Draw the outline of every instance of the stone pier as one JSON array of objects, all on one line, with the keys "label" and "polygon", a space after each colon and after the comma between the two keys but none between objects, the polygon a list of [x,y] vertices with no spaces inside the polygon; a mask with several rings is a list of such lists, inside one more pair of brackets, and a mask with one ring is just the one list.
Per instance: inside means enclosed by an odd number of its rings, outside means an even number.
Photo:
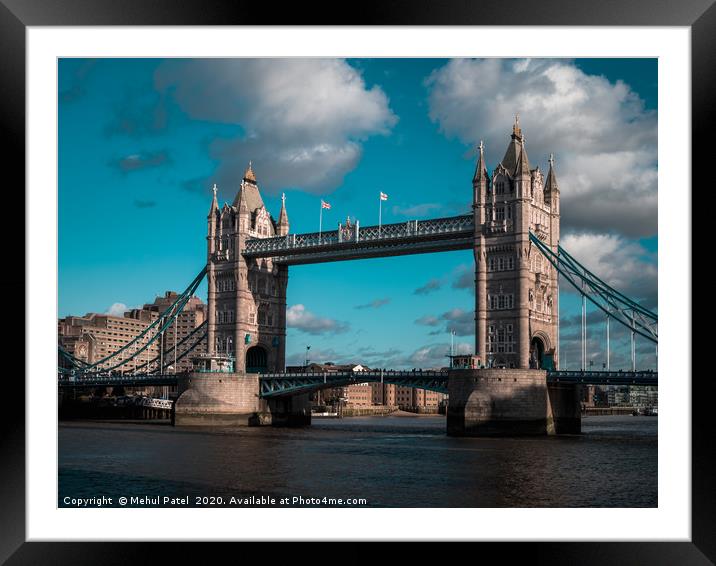
[{"label": "stone pier", "polygon": [[451,370],[448,383],[449,401],[447,416],[447,434],[454,436],[529,435],[576,434],[581,432],[580,386],[572,384],[553,384],[546,382],[546,371],[523,369],[470,369],[464,370]]},{"label": "stone pier", "polygon": [[178,396],[173,412],[173,424],[179,426],[260,426],[264,425],[283,426],[301,426],[311,424],[309,395],[266,400],[259,398],[259,374],[219,372],[193,372],[179,381]]}]

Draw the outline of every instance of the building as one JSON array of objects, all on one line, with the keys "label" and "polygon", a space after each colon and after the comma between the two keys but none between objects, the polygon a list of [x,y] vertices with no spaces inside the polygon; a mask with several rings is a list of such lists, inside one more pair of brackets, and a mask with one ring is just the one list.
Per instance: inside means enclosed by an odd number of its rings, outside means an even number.
[{"label": "building", "polygon": [[482,141],[473,182],[473,205],[476,225],[474,250],[476,265],[476,354],[489,367],[515,367],[520,368],[541,367],[547,356],[557,359],[558,306],[558,278],[556,270],[530,243],[529,234],[533,233],[556,252],[560,234],[559,190],[552,156],[546,180],[539,167],[532,168],[528,158],[524,136],[516,117],[507,151],[490,178],[487,170]]},{"label": "building", "polygon": [[[72,355],[91,364],[95,363],[116,352],[131,343],[147,329],[178,297],[177,292],[167,291],[163,297],[157,297],[154,302],[140,308],[127,310],[123,316],[93,313],[89,313],[82,317],[71,316],[58,320],[59,344]],[[193,338],[181,344],[179,343],[206,320],[206,305],[197,297],[191,297],[183,310],[161,338],[153,342],[133,359],[113,369],[118,360],[98,368],[123,372],[134,372],[157,371],[161,364],[165,371],[186,371],[191,369],[191,362],[188,356],[180,357],[187,347],[196,343]],[[155,333],[152,331],[131,345],[121,359],[129,358],[146,345],[148,341]],[[206,339],[196,345],[194,353],[206,352]],[[175,337],[178,351],[176,365],[173,365]],[[194,336],[199,337],[202,332],[196,332]]]},{"label": "building", "polygon": [[[70,316],[58,320],[59,343],[64,349],[77,358],[91,364],[98,362],[116,352],[139,337],[157,317],[157,313],[135,309],[124,313],[124,317],[105,314],[89,313],[82,317]],[[156,358],[159,352],[159,344],[155,341],[135,358],[119,367],[115,371],[144,371],[147,363]],[[127,358],[147,345],[148,339],[147,334],[134,343],[126,352]],[[106,365],[99,365],[100,369],[111,369],[110,364],[115,365],[117,361],[113,360]]]},{"label": "building", "polygon": [[248,166],[232,204],[225,203],[219,208],[216,185],[208,216],[207,253],[208,281],[208,355],[220,354],[235,357],[235,372],[250,372],[283,371],[285,365],[286,295],[288,268],[285,264],[276,263],[270,258],[247,259],[240,253],[245,247],[245,241],[250,238],[268,238],[288,235],[289,225],[284,196],[278,222],[273,218],[264,205],[251,164]]}]

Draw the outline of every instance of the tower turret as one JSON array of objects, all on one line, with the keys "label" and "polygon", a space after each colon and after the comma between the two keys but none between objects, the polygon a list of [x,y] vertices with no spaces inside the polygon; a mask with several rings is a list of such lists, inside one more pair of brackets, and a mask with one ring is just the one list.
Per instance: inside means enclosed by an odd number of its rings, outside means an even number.
[{"label": "tower turret", "polygon": [[[473,196],[473,206],[481,205],[483,208],[487,198],[487,193],[489,189],[490,179],[486,166],[484,156],[484,144],[481,139],[478,149],[479,150],[477,163],[473,180],[473,187],[474,191]],[[481,215],[480,222],[484,221]]]},{"label": "tower turret", "polygon": [[555,171],[554,166],[554,155],[550,153],[549,164],[549,168],[544,191],[546,204],[549,204],[552,214],[559,214],[559,195],[560,193]]},{"label": "tower turret", "polygon": [[277,234],[280,236],[286,236],[289,232],[289,222],[286,210],[285,203],[285,192],[282,196],[282,203],[277,226]]}]

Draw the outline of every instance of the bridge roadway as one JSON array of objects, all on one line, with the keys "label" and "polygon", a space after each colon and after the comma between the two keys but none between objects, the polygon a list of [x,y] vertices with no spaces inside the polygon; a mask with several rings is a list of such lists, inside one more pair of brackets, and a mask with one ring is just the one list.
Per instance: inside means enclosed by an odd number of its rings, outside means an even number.
[{"label": "bridge roadway", "polygon": [[[260,376],[260,396],[265,398],[296,394],[331,387],[339,387],[353,384],[378,382],[425,389],[445,393],[447,390],[449,371],[426,371],[374,370],[376,371],[352,372],[284,373],[267,373]],[[589,385],[625,385],[658,386],[658,373],[651,371],[584,371],[563,370],[547,372],[547,380],[551,382],[574,383]],[[109,386],[115,387],[122,386],[131,387],[177,385],[180,375],[172,374],[144,375],[98,375],[73,378],[62,376],[58,381],[59,388],[83,388]]]}]

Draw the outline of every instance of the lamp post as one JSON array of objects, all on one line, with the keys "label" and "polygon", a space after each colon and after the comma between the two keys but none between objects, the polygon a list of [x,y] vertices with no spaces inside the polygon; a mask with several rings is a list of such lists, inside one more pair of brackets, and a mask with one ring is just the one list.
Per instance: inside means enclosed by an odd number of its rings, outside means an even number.
[{"label": "lamp post", "polygon": [[309,351],[311,347],[312,346],[308,345],[306,347],[305,360],[305,364],[304,366],[305,370],[303,371],[307,371],[308,367],[309,359],[308,354],[309,356]]}]

